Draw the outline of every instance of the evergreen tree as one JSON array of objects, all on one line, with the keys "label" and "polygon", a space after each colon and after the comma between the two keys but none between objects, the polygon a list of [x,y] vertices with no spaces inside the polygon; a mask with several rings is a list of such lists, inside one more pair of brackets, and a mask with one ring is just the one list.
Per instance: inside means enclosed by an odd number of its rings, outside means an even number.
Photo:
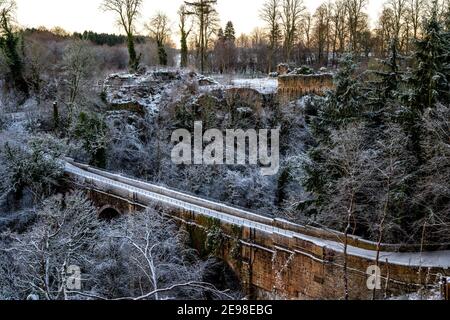
[{"label": "evergreen tree", "polygon": [[422,113],[425,109],[433,107],[437,101],[445,103],[450,102],[450,89],[449,85],[450,77],[450,43],[448,33],[444,31],[442,25],[439,23],[437,15],[437,5],[435,4],[431,19],[427,24],[424,36],[422,40],[417,41],[414,55],[415,65],[410,81],[413,90],[410,96],[410,104],[412,111]]},{"label": "evergreen tree", "polygon": [[382,67],[378,70],[371,71],[367,74],[371,76],[375,76],[375,80],[367,82],[367,104],[368,108],[366,116],[369,121],[374,121],[378,126],[386,120],[390,118],[394,115],[394,110],[398,107],[403,73],[400,70],[399,61],[404,58],[398,54],[398,43],[394,38],[390,45],[390,49],[388,58],[381,61]]},{"label": "evergreen tree", "polygon": [[323,204],[326,200],[327,194],[325,191],[326,185],[330,183],[330,179],[336,178],[336,173],[327,166],[327,151],[331,146],[331,135],[332,131],[345,127],[350,123],[360,120],[359,116],[362,114],[362,96],[360,83],[356,76],[356,66],[353,61],[352,55],[347,54],[343,56],[340,64],[340,68],[337,73],[334,80],[336,88],[335,91],[330,92],[319,106],[317,112],[317,116],[311,117],[309,124],[312,130],[312,133],[318,145],[309,151],[310,162],[305,165],[305,170],[306,176],[304,181],[304,185],[308,191],[313,193],[316,198],[313,200],[314,206]]},{"label": "evergreen tree", "polygon": [[18,33],[14,31],[11,21],[14,7],[6,7],[0,10],[0,48],[4,55],[9,71],[9,77],[11,78],[12,82],[16,88],[27,96],[29,92],[28,85],[23,75],[24,69],[24,64],[20,52],[21,37]]},{"label": "evergreen tree", "polygon": [[432,15],[426,26],[423,39],[416,41],[416,50],[413,55],[414,62],[414,66],[408,77],[408,84],[409,90],[404,96],[405,101],[408,108],[404,110],[400,113],[400,120],[410,137],[410,148],[416,156],[418,161],[418,165],[423,164],[423,151],[421,145],[423,137],[422,130],[421,116],[427,109],[435,107],[438,102],[446,104],[450,103],[450,42],[449,33],[444,31],[442,25],[438,20],[437,7],[436,3],[434,3]]},{"label": "evergreen tree", "polygon": [[314,126],[315,129],[321,131],[320,127],[327,127],[338,128],[343,125],[356,119],[363,114],[363,101],[361,84],[356,73],[357,66],[354,62],[352,54],[345,54],[340,61],[340,67],[334,79],[335,90],[328,93],[324,104],[319,108],[318,113],[319,115]]},{"label": "evergreen tree", "polygon": [[163,66],[167,66],[168,62],[168,56],[164,45],[159,43],[158,44],[158,52],[159,64]]},{"label": "evergreen tree", "polygon": [[226,27],[224,33],[225,40],[228,41],[234,42],[236,40],[235,31],[233,24],[230,20],[228,23],[227,21]]},{"label": "evergreen tree", "polygon": [[219,28],[217,35],[217,41],[224,41],[225,39],[225,37],[224,32],[222,28]]},{"label": "evergreen tree", "polygon": [[400,80],[399,61],[400,57],[398,51],[398,42],[395,38],[391,43],[389,56],[387,60],[383,61],[383,64],[388,71],[382,72],[378,72],[378,74],[381,78],[381,88],[380,97],[383,99],[393,99],[397,96],[395,94],[399,87]]},{"label": "evergreen tree", "polygon": [[[319,222],[338,229],[349,231],[364,237],[373,237],[378,232],[378,241],[388,238],[397,241],[429,243],[443,237],[423,236],[423,229],[431,230],[438,235],[448,232],[450,218],[448,214],[449,192],[445,182],[448,178],[448,143],[449,65],[449,35],[438,21],[435,12],[427,25],[423,39],[417,42],[417,50],[412,57],[412,69],[407,73],[401,70],[402,56],[398,54],[396,41],[392,41],[389,58],[382,62],[384,69],[368,73],[370,81],[362,82],[355,74],[356,69],[350,56],[344,57],[335,78],[336,91],[329,93],[319,106],[317,112],[311,115],[309,123],[316,145],[309,150],[309,158],[304,167],[306,176],[303,183],[307,191],[311,192],[311,198],[303,207],[307,209],[306,213],[315,216]],[[351,212],[351,219],[344,221],[342,217]],[[336,219],[342,207],[341,218]]]},{"label": "evergreen tree", "polygon": [[[90,31],[85,31],[81,34],[76,32],[73,35],[74,38],[77,38],[81,40],[86,40],[90,41],[95,44],[100,45],[107,45],[111,47],[116,45],[120,45],[125,43],[126,41],[126,37],[122,35],[109,34],[103,33],[98,33]],[[139,43],[142,39],[138,37],[135,41]]]},{"label": "evergreen tree", "polygon": [[92,165],[101,168],[105,168],[107,158],[106,154],[107,138],[108,129],[104,119],[95,113],[91,113],[81,112],[73,129],[73,136],[80,140],[82,143],[83,147],[90,157],[90,165]]}]

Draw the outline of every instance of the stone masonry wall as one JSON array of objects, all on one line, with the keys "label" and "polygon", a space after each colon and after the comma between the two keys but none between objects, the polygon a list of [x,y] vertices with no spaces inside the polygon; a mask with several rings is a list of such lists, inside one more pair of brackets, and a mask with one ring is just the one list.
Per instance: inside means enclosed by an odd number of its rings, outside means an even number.
[{"label": "stone masonry wall", "polygon": [[[239,277],[245,291],[251,299],[342,299],[344,295],[343,271],[344,257],[342,253],[331,249],[323,244],[319,244],[300,238],[287,236],[246,227],[240,227],[219,221],[191,211],[176,209],[172,209],[168,215],[189,231],[194,247],[204,254],[209,254],[205,244],[208,232],[213,228],[220,228],[223,240],[221,244],[214,254],[228,263]],[[384,262],[380,265],[382,272],[382,290],[377,292],[379,297],[404,294],[418,291],[422,285],[436,283],[442,275],[450,276],[450,269],[423,268],[420,273],[418,267],[403,266]],[[110,207],[123,214],[128,214],[145,209],[146,205],[131,192],[112,190],[98,183],[96,187],[88,187],[88,195],[99,208]],[[372,291],[367,288],[368,277],[366,273],[368,267],[374,265],[374,261],[356,256],[348,256],[350,299],[372,299]],[[326,240],[333,240],[333,235],[325,230],[296,225],[285,221],[275,220],[273,226]],[[360,248],[373,250],[373,244],[358,238],[350,238],[350,245]],[[384,245],[382,250],[393,251],[400,249]]]},{"label": "stone masonry wall", "polygon": [[[221,222],[220,226],[225,238],[219,257],[229,264],[239,277],[246,292],[251,298],[260,299],[299,299],[303,300],[318,299],[332,300],[344,298],[343,268],[344,258],[343,254],[319,245],[300,239],[271,234],[263,231],[242,227],[238,233],[235,227]],[[417,292],[425,282],[432,283],[438,283],[440,275],[450,274],[450,270],[434,269],[424,269],[420,278],[418,268],[391,264],[381,263],[382,277],[382,290],[377,291],[377,297],[402,295],[408,293]],[[368,275],[366,273],[368,267],[374,265],[374,261],[354,256],[348,256],[350,299],[372,299],[373,292],[367,288]],[[172,213],[179,221],[190,226],[190,232],[202,232],[207,233],[208,227],[205,218],[190,212],[177,211]],[[204,244],[196,243],[197,249]]]},{"label": "stone masonry wall", "polygon": [[303,96],[308,94],[312,94],[323,95],[326,90],[333,89],[334,87],[332,74],[304,75],[287,74],[287,75],[279,76],[278,81],[278,92],[279,98],[284,99],[291,100],[295,100]]}]

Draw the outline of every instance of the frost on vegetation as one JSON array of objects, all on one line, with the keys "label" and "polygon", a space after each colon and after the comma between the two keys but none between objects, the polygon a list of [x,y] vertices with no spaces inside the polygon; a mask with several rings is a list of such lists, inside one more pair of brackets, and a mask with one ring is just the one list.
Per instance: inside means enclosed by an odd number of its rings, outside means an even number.
[{"label": "frost on vegetation", "polygon": [[147,70],[141,73],[131,74],[126,73],[112,74],[104,81],[103,88],[105,94],[106,102],[112,105],[120,106],[133,105],[137,105],[143,108],[148,114],[155,114],[160,111],[160,107],[166,100],[166,98],[171,96],[176,88],[182,87],[187,83],[198,82],[204,79],[194,73],[177,70],[165,69]]},{"label": "frost on vegetation", "polygon": [[430,290],[424,290],[410,294],[405,295],[392,298],[388,300],[403,301],[434,301],[443,300],[442,294],[440,290],[441,289],[434,289]]},{"label": "frost on vegetation", "polygon": [[277,79],[270,78],[252,79],[234,79],[226,84],[222,84],[210,77],[188,71],[172,69],[157,69],[153,70],[147,70],[141,73],[132,74],[124,73],[118,73],[110,75],[104,82],[103,87],[105,98],[107,103],[114,106],[125,106],[136,105],[142,108],[149,114],[157,114],[165,103],[180,90],[195,88],[192,93],[203,92],[210,92],[216,90],[226,90],[236,88],[249,88],[257,91],[262,94],[272,94],[276,92],[278,87]]}]

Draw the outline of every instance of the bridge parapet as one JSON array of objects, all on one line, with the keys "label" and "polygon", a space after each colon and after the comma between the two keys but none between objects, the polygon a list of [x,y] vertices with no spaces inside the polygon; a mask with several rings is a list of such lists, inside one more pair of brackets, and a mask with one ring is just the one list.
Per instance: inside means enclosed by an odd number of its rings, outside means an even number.
[{"label": "bridge parapet", "polygon": [[[113,198],[129,207],[130,211],[160,204],[170,208],[170,217],[191,228],[191,234],[199,232],[203,234],[199,246],[203,245],[212,225],[210,221],[217,222],[214,226],[220,229],[224,240],[219,252],[222,258],[229,263],[240,277],[249,294],[259,298],[318,299],[338,299],[342,297],[343,289],[343,265],[344,257],[341,233],[293,224],[287,221],[262,216],[242,210],[137,180],[106,172],[72,162],[66,168],[67,173],[80,183],[87,183],[91,193]],[[428,279],[435,280],[441,275],[450,275],[450,251],[431,253],[400,253],[397,246],[383,245],[380,264],[385,290],[391,294],[402,294],[420,289]],[[376,253],[373,248],[377,244],[351,236],[348,252],[348,263],[351,281],[351,297],[355,299],[371,298],[372,291],[367,289],[367,268],[374,265]],[[419,269],[426,270],[429,276],[419,277]]]},{"label": "bridge parapet", "polygon": [[[191,195],[167,188],[151,184],[147,182],[100,170],[87,165],[79,164],[69,160],[69,163],[87,172],[106,178],[133,188],[149,191],[163,196],[182,201],[207,209],[225,213],[237,219],[245,219],[255,223],[262,224],[271,228],[271,230],[278,229],[287,233],[296,233],[325,240],[342,242],[345,236],[340,232],[328,229],[296,224],[285,220],[261,215],[219,203],[204,199]],[[420,244],[414,245],[380,243],[381,250],[385,252],[414,252],[420,250]],[[357,236],[349,235],[349,245],[359,248],[369,250],[376,250],[378,245],[376,242],[369,241]],[[129,195],[125,192],[119,190],[117,191],[123,198],[129,198]],[[92,179],[87,179],[90,184]],[[425,245],[425,250],[429,249]]]}]

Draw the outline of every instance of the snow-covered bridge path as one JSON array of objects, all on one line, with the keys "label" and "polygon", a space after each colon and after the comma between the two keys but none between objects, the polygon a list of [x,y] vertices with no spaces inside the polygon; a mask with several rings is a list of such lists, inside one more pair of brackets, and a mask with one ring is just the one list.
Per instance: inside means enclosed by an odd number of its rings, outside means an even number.
[{"label": "snow-covered bridge path", "polygon": [[[70,161],[65,166],[66,173],[80,181],[99,187],[113,196],[134,198],[140,205],[147,206],[158,203],[196,213],[200,215],[217,219],[222,222],[243,227],[259,230],[269,234],[300,239],[321,247],[325,247],[338,252],[343,252],[344,246],[342,242],[327,240],[297,232],[287,229],[275,227],[277,221],[283,221],[266,217],[218,203],[196,197],[120,175],[102,171]],[[435,251],[422,253],[406,252],[381,252],[380,261],[387,261],[391,264],[403,266],[450,269],[450,251]],[[348,254],[353,256],[376,261],[376,251],[364,249],[349,245]],[[289,223],[284,221],[285,225]]]}]

